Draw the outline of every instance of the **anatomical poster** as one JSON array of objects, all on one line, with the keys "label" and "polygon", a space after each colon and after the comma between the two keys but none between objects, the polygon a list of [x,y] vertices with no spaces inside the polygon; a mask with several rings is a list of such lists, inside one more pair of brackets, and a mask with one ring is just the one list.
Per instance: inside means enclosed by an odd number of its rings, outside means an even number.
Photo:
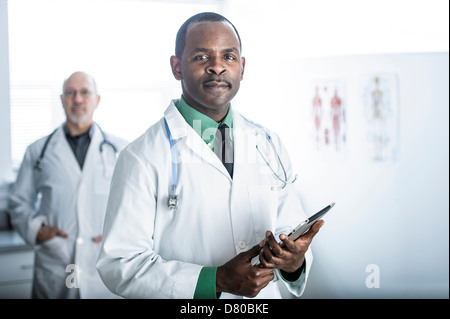
[{"label": "anatomical poster", "polygon": [[390,74],[383,73],[381,74],[369,74],[361,76],[362,96],[362,105],[364,109],[365,120],[366,152],[367,156],[371,161],[378,162],[395,161],[398,156],[398,148],[399,139],[398,135],[399,129],[398,77],[394,73]]},{"label": "anatomical poster", "polygon": [[317,79],[313,81],[310,103],[311,119],[313,123],[314,137],[314,142],[316,150],[321,152],[336,153],[344,152],[347,141],[347,136],[346,101],[344,83],[341,79],[336,79],[331,78],[327,79]]}]

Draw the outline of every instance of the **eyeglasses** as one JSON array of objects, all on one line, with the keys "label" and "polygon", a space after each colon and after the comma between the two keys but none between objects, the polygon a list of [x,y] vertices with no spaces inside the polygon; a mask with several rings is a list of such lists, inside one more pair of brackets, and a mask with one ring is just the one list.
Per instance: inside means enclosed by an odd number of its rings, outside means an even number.
[{"label": "eyeglasses", "polygon": [[67,98],[75,98],[78,93],[80,93],[81,97],[84,99],[85,99],[91,96],[92,92],[86,89],[82,89],[81,91],[73,90],[68,90],[63,93],[63,96]]}]

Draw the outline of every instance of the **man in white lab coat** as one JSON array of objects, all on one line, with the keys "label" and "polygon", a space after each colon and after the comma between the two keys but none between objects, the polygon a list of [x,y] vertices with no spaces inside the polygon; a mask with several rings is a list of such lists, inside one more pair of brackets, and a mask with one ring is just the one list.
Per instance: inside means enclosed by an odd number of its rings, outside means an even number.
[{"label": "man in white lab coat", "polygon": [[[201,13],[187,20],[177,33],[176,54],[170,61],[174,77],[181,82],[182,97],[171,101],[162,118],[120,153],[114,172],[105,220],[104,237],[97,267],[104,282],[112,292],[127,298],[282,298],[280,286],[284,285],[295,297],[303,293],[312,261],[309,245],[323,223],[318,221],[306,235],[294,242],[286,236],[299,222],[306,219],[294,186],[294,179],[288,155],[277,135],[246,119],[231,107],[230,102],[238,91],[244,72],[245,60],[241,55],[241,43],[237,30],[225,17],[214,13]],[[281,239],[285,247],[278,244]]]},{"label": "man in white lab coat", "polygon": [[35,251],[35,257],[32,294],[32,298],[120,298],[108,290],[100,279],[96,266],[100,246],[110,182],[117,155],[128,142],[122,139],[103,132],[98,124],[93,121],[93,114],[100,100],[94,79],[84,72],[74,72],[64,83],[61,99],[67,120],[50,135],[39,139],[27,147],[9,202],[9,209],[12,225]]}]

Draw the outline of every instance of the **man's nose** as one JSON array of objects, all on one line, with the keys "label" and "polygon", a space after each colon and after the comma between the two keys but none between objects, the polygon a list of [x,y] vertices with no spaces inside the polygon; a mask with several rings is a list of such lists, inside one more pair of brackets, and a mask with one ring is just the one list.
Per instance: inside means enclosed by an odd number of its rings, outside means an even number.
[{"label": "man's nose", "polygon": [[84,98],[81,92],[75,91],[74,96],[73,98],[76,103],[82,103],[84,99]]},{"label": "man's nose", "polygon": [[207,73],[212,74],[218,75],[222,74],[226,72],[226,68],[221,58],[217,57],[212,57],[214,58],[211,58],[210,62],[207,67]]}]

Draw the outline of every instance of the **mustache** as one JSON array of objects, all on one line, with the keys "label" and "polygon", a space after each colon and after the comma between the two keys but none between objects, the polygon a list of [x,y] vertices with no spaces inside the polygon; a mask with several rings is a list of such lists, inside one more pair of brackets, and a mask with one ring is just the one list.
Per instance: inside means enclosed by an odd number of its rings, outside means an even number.
[{"label": "mustache", "polygon": [[223,78],[219,77],[216,77],[212,76],[214,77],[209,77],[205,79],[202,83],[204,85],[205,85],[211,82],[224,83],[229,87],[232,87],[232,83],[229,81]]},{"label": "mustache", "polygon": [[86,110],[86,106],[83,104],[77,105],[79,104],[75,104],[71,107],[71,111],[74,112],[75,112],[76,108],[83,108],[81,109]]}]

